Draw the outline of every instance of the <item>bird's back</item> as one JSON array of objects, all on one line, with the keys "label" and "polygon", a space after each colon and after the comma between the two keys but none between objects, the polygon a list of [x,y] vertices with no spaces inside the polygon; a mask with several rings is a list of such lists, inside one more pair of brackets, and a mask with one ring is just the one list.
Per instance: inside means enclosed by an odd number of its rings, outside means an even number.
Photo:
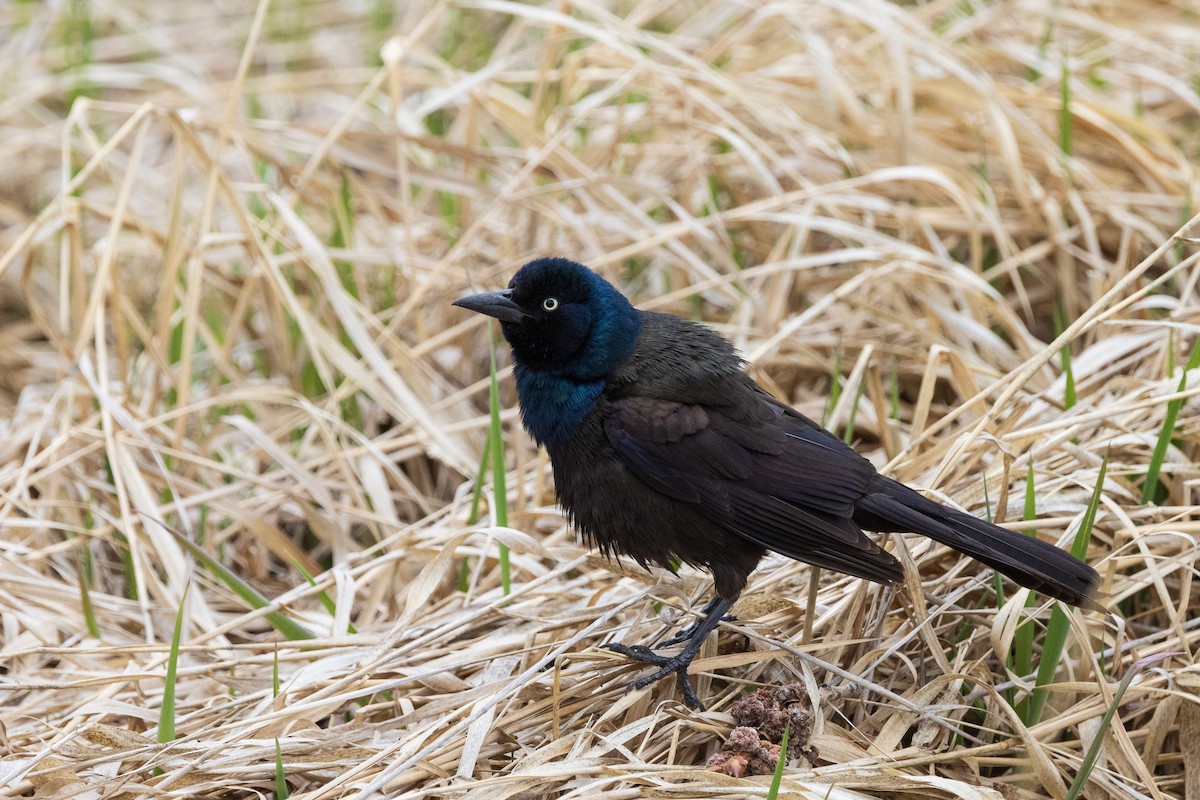
[{"label": "bird's back", "polygon": [[743,396],[748,387],[740,356],[728,341],[703,325],[668,314],[644,311],[640,313],[642,325],[633,353],[609,375],[605,394],[611,399],[636,394],[668,400],[683,400],[703,404],[720,404],[732,402]]}]

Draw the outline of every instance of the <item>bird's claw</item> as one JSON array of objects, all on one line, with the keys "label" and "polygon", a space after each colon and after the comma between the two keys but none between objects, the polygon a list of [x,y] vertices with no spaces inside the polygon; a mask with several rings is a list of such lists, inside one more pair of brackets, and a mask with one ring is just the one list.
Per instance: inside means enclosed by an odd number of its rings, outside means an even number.
[{"label": "bird's claw", "polygon": [[638,661],[644,663],[656,663],[655,659],[661,659],[666,658],[653,652],[649,647],[640,644],[634,645],[627,645],[620,643],[609,643],[601,646],[604,648]]},{"label": "bird's claw", "polygon": [[655,653],[648,646],[639,644],[631,646],[619,643],[604,644],[605,648],[639,661],[646,663],[654,663],[652,659],[663,658]]},{"label": "bird's claw", "polygon": [[700,621],[697,621],[670,638],[659,643],[658,647],[670,647],[690,640],[696,633],[699,629]]},{"label": "bird's claw", "polygon": [[603,647],[638,662],[659,667],[655,672],[632,681],[628,686],[632,689],[641,689],[651,685],[675,673],[677,685],[687,706],[699,711],[705,710],[705,706],[692,687],[687,671],[692,661],[692,657],[685,657],[681,654],[673,656],[664,656],[654,652],[646,645],[635,645],[631,646],[618,643],[608,643]]},{"label": "bird's claw", "polygon": [[[676,645],[691,640],[699,631],[704,620],[701,618],[670,638],[658,644],[659,647],[667,647]],[[732,622],[737,620],[736,616],[729,614],[722,618],[722,622]]]}]

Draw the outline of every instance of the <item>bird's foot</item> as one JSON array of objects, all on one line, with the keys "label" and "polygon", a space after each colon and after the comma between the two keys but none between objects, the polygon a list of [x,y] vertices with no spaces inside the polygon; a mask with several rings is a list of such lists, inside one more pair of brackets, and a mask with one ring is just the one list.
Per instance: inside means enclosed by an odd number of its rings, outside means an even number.
[{"label": "bird's foot", "polygon": [[688,642],[679,654],[672,656],[663,656],[643,645],[606,644],[604,647],[641,663],[659,667],[656,672],[633,681],[630,687],[640,689],[674,674],[680,691],[687,706],[702,711],[706,708],[693,689],[687,671],[705,639],[718,625],[733,605],[737,597],[725,598],[719,596],[705,606],[703,618],[697,626],[684,632]]},{"label": "bird's foot", "polygon": [[686,649],[675,656],[663,656],[643,645],[635,645],[631,646],[618,643],[610,643],[602,646],[638,662],[660,667],[653,673],[630,682],[630,689],[642,689],[675,673],[678,687],[687,706],[699,711],[705,710],[705,706],[699,698],[691,684],[687,671],[695,655],[694,650],[690,652]]}]

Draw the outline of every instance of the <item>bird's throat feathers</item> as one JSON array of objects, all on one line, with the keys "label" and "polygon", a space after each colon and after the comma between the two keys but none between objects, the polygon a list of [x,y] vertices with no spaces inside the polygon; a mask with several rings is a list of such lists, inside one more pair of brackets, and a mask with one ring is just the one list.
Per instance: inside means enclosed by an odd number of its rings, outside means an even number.
[{"label": "bird's throat feathers", "polygon": [[523,425],[538,444],[552,450],[556,445],[569,437],[592,409],[605,386],[603,379],[586,382],[524,367],[517,361],[514,371],[519,397]]},{"label": "bird's throat feathers", "polygon": [[[537,303],[528,320],[503,323],[504,334],[513,348],[514,368],[524,426],[538,443],[552,450],[556,444],[566,439],[592,410],[611,373],[635,351],[642,326],[642,316],[615,287],[585,267],[562,259],[548,259],[526,265],[514,280],[522,285],[515,292],[531,296]],[[545,306],[546,298],[555,300],[555,309]]]}]

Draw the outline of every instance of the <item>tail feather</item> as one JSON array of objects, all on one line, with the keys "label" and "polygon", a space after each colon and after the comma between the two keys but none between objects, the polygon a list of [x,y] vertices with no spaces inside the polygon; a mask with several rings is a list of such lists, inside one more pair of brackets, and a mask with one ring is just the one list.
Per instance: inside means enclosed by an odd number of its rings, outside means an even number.
[{"label": "tail feather", "polygon": [[875,477],[867,494],[855,506],[863,515],[855,520],[866,528],[909,531],[927,536],[996,569],[1021,585],[1073,605],[1104,610],[1095,599],[1099,576],[1094,569],[1052,544],[1008,530],[930,500],[890,479]]}]

